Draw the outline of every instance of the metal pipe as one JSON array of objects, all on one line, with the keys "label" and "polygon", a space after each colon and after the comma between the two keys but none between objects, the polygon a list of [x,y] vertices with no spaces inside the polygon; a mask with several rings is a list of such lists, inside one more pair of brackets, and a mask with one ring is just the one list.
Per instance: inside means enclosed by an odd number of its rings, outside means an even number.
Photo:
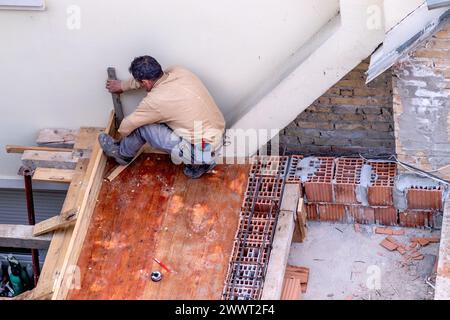
[{"label": "metal pipe", "polygon": [[[28,221],[29,225],[35,225],[35,213],[33,193],[32,182],[32,171],[26,168],[23,172],[25,188],[27,206],[28,216]],[[34,278],[34,285],[36,288],[39,278],[40,274],[39,251],[36,249],[31,249]]]}]

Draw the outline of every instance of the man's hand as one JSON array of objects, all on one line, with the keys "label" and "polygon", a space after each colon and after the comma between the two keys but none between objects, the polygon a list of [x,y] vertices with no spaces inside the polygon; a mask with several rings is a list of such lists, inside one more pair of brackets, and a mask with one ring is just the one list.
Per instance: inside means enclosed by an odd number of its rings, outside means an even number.
[{"label": "man's hand", "polygon": [[119,94],[123,93],[123,91],[121,85],[121,80],[107,80],[106,84],[106,88],[109,92]]}]

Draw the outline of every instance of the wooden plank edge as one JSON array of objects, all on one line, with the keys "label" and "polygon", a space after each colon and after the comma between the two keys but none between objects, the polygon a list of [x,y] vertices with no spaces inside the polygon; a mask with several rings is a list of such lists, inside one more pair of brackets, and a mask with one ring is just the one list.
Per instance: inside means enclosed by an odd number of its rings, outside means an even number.
[{"label": "wooden plank edge", "polygon": [[73,152],[73,148],[64,148],[46,147],[32,146],[12,145],[6,145],[5,149],[7,153],[13,153],[20,154],[25,152],[26,151],[39,151],[58,152],[66,152],[70,153]]},{"label": "wooden plank edge", "polygon": [[[67,249],[60,273],[55,282],[54,292],[52,296],[52,300],[65,300],[69,292],[76,266],[84,241],[90,221],[103,180],[103,175],[106,167],[107,159],[102,150],[98,141],[96,140],[86,174],[90,176],[87,188],[82,201],[76,222],[69,245]],[[109,134],[114,135],[115,128],[114,124],[115,120],[114,110],[110,116],[105,132]]]}]

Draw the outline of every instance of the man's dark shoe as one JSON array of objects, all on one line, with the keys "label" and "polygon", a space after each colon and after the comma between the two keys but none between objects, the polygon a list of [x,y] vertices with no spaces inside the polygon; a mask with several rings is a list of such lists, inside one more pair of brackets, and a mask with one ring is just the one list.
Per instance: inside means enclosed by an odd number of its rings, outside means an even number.
[{"label": "man's dark shoe", "polygon": [[198,179],[202,177],[205,174],[209,172],[215,168],[216,164],[214,162],[213,164],[207,165],[185,165],[184,169],[183,171],[186,176],[192,179]]},{"label": "man's dark shoe", "polygon": [[115,140],[110,136],[108,134],[102,133],[101,133],[98,138],[100,145],[104,152],[107,156],[115,159],[118,164],[123,165],[127,165],[131,162],[133,158],[124,157],[120,155],[120,149],[119,142]]}]

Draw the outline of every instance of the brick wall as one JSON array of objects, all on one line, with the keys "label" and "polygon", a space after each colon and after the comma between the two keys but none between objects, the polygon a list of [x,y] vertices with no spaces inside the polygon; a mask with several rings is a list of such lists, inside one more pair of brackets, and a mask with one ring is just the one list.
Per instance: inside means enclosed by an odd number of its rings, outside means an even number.
[{"label": "brick wall", "polygon": [[[407,162],[424,170],[431,171],[438,169],[450,164],[450,23],[442,31],[437,33],[396,65],[394,69],[394,107],[396,150],[400,160]],[[435,174],[450,180],[450,167]]]},{"label": "brick wall", "polygon": [[365,82],[366,78],[365,73],[368,69],[369,61],[364,61],[315,102],[281,133],[280,144],[290,154],[296,153],[307,155],[356,155],[360,153],[370,156],[393,154],[395,150],[395,146],[392,103],[392,74],[390,69],[367,86]]}]

